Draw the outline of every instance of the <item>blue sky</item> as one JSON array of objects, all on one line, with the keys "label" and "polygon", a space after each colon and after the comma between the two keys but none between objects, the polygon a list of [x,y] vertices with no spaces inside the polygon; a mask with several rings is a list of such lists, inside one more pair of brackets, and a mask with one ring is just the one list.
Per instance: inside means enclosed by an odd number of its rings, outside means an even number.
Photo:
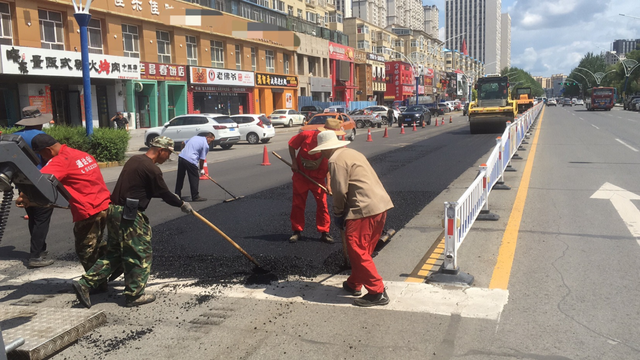
[{"label": "blue sky", "polygon": [[[611,48],[612,42],[616,39],[640,39],[640,19],[619,16],[622,13],[640,18],[640,0],[502,0],[502,12],[509,12],[512,20],[511,39],[511,65],[522,68],[535,76],[549,76],[553,74],[568,74],[579,62],[586,52],[598,53]],[[423,0],[423,4],[436,5],[440,11],[440,34],[444,33],[445,19],[445,0]]]}]

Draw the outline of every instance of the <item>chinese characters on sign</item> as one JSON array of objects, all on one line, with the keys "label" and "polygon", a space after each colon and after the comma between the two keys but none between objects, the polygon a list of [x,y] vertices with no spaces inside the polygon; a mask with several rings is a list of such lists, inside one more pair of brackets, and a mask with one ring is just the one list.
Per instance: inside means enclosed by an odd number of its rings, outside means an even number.
[{"label": "chinese characters on sign", "polygon": [[192,65],[190,73],[190,83],[192,83],[222,85],[245,86],[254,86],[254,74],[251,72],[240,71],[221,69],[194,67]]},{"label": "chinese characters on sign", "polygon": [[[67,51],[0,45],[0,63],[3,74],[29,75],[60,76],[69,77],[82,77],[82,62],[80,53]],[[140,79],[139,59],[98,54],[90,54],[89,62],[91,77],[96,78],[127,79]]]},{"label": "chinese characters on sign", "polygon": [[156,63],[152,63],[140,62],[140,75],[141,79],[157,80],[162,81],[187,81],[186,72],[186,66],[182,65],[160,64]]},{"label": "chinese characters on sign", "polygon": [[268,73],[260,73],[256,72],[256,86],[264,86],[287,87],[298,87],[298,81],[297,76],[287,75],[279,75]]}]

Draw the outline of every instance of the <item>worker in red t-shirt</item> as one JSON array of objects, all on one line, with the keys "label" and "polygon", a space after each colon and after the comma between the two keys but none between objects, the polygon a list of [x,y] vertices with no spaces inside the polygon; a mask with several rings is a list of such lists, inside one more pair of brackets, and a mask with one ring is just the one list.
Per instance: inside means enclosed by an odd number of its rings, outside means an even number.
[{"label": "worker in red t-shirt", "polygon": [[[79,259],[85,270],[90,269],[97,260],[106,253],[106,241],[102,241],[107,218],[107,212],[110,202],[110,193],[107,188],[100,170],[96,161],[90,154],[62,145],[48,134],[38,134],[32,140],[31,147],[48,163],[40,171],[45,174],[52,174],[62,183],[71,195],[69,202],[74,224],[75,249]],[[29,206],[29,200],[21,193],[16,202],[19,206]]]},{"label": "worker in red t-shirt", "polygon": [[289,139],[289,152],[292,162],[293,180],[293,194],[291,216],[290,216],[293,234],[288,240],[293,243],[301,239],[301,234],[304,229],[305,221],[305,208],[308,192],[312,193],[316,202],[316,223],[317,231],[321,233],[321,241],[331,244],[335,241],[329,233],[330,227],[330,218],[326,201],[326,192],[296,171],[301,171],[317,182],[326,186],[328,173],[328,162],[319,154],[311,155],[307,152],[317,146],[317,136],[320,131],[327,130],[334,130],[339,135],[346,135],[340,128],[340,122],[335,118],[329,118],[325,125],[317,130],[303,131]]}]

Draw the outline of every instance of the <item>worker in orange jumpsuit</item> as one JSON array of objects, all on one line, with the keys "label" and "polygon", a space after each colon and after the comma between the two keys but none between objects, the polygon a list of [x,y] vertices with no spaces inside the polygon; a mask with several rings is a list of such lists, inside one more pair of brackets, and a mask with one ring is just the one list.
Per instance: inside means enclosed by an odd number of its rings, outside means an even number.
[{"label": "worker in orange jumpsuit", "polygon": [[335,241],[329,233],[330,227],[330,216],[328,210],[325,191],[302,175],[298,171],[302,172],[320,184],[327,186],[328,166],[327,159],[322,158],[321,154],[309,155],[309,151],[317,146],[317,136],[319,132],[326,130],[333,130],[339,135],[346,135],[341,129],[341,125],[339,120],[335,118],[329,118],[323,127],[313,130],[303,131],[291,138],[289,142],[289,153],[291,158],[293,175],[293,194],[291,216],[290,216],[293,234],[288,240],[293,244],[301,239],[305,224],[305,209],[308,192],[311,192],[316,202],[316,223],[317,231],[321,233],[321,241],[332,245]]}]

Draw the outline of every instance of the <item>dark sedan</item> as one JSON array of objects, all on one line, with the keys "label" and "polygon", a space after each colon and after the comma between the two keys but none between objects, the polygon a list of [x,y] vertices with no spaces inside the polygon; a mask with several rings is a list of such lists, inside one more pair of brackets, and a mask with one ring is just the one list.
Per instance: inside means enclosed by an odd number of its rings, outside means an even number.
[{"label": "dark sedan", "polygon": [[401,126],[403,124],[406,126],[412,126],[415,122],[417,127],[423,126],[426,121],[426,125],[431,125],[431,113],[428,109],[421,105],[408,106],[399,116],[398,122],[398,126]]}]

